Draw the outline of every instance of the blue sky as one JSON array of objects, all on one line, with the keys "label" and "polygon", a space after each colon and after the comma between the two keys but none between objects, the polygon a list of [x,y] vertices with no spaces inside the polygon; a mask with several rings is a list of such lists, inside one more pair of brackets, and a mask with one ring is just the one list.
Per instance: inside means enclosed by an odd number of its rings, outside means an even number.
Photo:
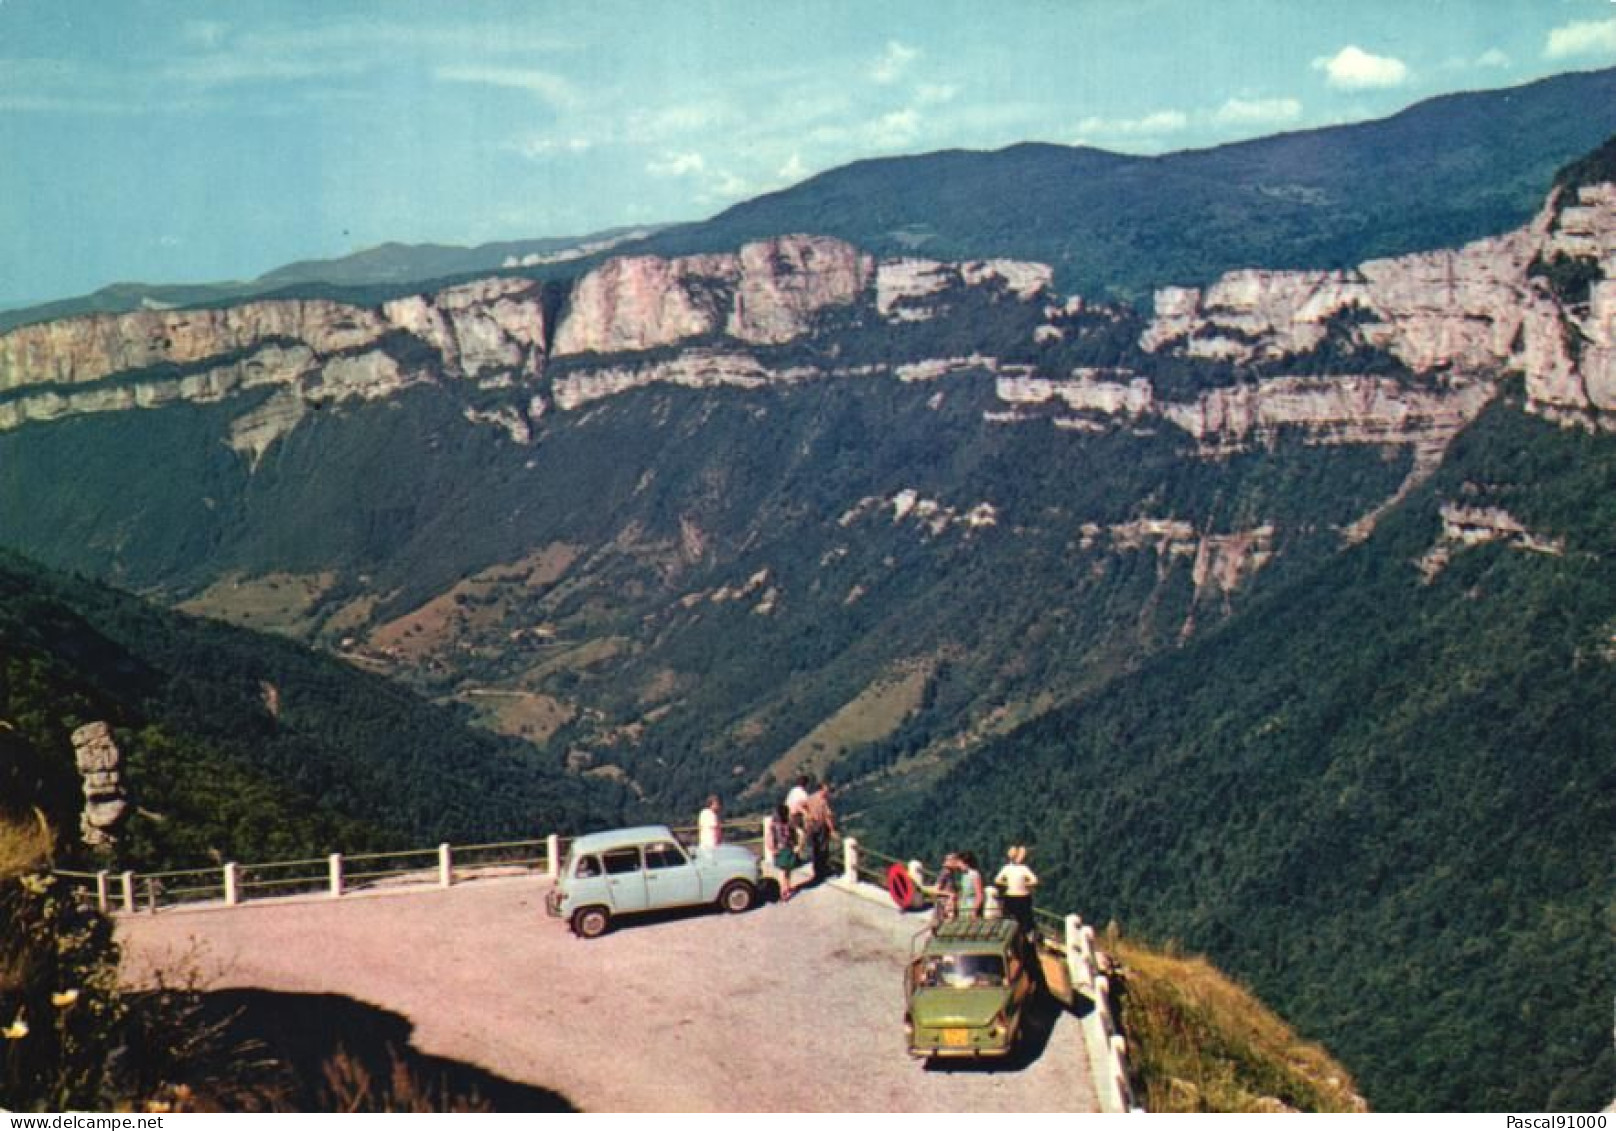
[{"label": "blue sky", "polygon": [[1270,133],[1383,116],[1436,93],[1512,85],[1550,74],[1616,65],[1616,3],[1606,0],[893,0],[880,2],[681,0],[0,0],[0,306],[80,294],[114,281],[178,282],[249,278],[295,259],[334,256],[390,240],[455,243],[580,234],[622,224],[702,218],[729,204],[862,157],[1039,140],[1142,153],[1203,146]]}]

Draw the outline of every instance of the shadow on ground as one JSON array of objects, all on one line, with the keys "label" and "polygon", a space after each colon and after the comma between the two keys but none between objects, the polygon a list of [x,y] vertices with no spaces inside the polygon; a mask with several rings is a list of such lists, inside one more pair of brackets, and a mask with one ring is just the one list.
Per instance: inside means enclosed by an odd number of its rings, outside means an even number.
[{"label": "shadow on ground", "polygon": [[564,1096],[552,1090],[516,1082],[463,1062],[422,1053],[410,1044],[413,1025],[406,1017],[341,995],[283,993],[249,988],[208,992],[197,1000],[203,1022],[220,1025],[223,1046],[240,1050],[252,1065],[272,1108],[297,1111],[430,1111],[569,1112],[577,1110]]}]

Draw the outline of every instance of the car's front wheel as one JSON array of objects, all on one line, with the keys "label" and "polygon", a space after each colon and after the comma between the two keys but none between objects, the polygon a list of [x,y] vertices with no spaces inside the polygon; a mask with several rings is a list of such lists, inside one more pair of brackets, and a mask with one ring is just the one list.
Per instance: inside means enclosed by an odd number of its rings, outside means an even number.
[{"label": "car's front wheel", "polygon": [[719,904],[727,913],[736,914],[745,912],[752,908],[756,900],[756,892],[752,885],[744,881],[736,880],[726,885],[720,892]]},{"label": "car's front wheel", "polygon": [[605,933],[610,924],[610,916],[608,911],[601,907],[587,907],[576,912],[572,919],[572,928],[579,937],[587,939],[596,938]]}]

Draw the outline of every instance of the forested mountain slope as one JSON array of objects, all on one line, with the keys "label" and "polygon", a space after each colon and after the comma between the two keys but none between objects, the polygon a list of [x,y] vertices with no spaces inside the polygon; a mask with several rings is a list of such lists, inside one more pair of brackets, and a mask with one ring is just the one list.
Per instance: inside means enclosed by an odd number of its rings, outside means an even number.
[{"label": "forested mountain slope", "polygon": [[1616,131],[1616,69],[1557,76],[1520,87],[1445,96],[1417,104],[1389,118],[1153,157],[1131,157],[1083,147],[1025,144],[990,153],[960,151],[869,160],[823,173],[799,185],[734,206],[705,223],[669,229],[641,245],[658,255],[716,250],[782,232],[807,231],[835,235],[882,255],[920,254],[945,259],[1006,256],[1051,264],[1060,287],[1089,295],[1144,299],[1154,286],[1205,283],[1236,267],[1339,268],[1374,257],[1459,244],[1514,227],[1532,214],[1553,171]]},{"label": "forested mountain slope", "polygon": [[59,833],[66,860],[87,850],[73,847],[84,799],[70,735],[82,723],[106,721],[124,755],[123,775],[131,814],[98,862],[150,869],[239,860],[301,858],[333,851],[526,836],[615,817],[622,811],[615,789],[563,776],[557,759],[539,758],[529,748],[470,729],[451,713],[423,702],[403,687],[282,640],[166,611],[89,582],[51,575],[9,554],[0,564],[0,795],[9,813],[39,806]]}]

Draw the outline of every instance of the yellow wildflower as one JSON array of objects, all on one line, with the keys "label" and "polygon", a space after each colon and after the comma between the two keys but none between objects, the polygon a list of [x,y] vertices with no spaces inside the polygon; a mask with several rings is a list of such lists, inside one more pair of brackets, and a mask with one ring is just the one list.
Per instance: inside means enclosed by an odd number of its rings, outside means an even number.
[{"label": "yellow wildflower", "polygon": [[81,992],[76,988],[70,988],[61,992],[53,993],[51,999],[53,1006],[63,1008],[70,1006],[76,1002]]},{"label": "yellow wildflower", "polygon": [[0,1030],[0,1035],[10,1040],[17,1040],[27,1036],[29,1029],[22,1012],[20,1011],[10,1026]]}]

